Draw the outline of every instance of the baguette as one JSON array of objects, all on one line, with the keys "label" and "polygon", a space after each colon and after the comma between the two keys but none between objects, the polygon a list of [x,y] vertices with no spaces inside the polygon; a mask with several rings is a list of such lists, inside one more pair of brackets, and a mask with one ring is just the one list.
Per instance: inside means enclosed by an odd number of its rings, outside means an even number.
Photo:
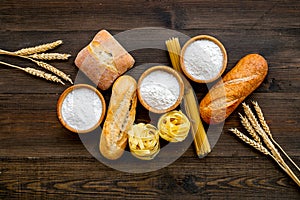
[{"label": "baguette", "polygon": [[219,123],[223,121],[237,108],[239,104],[261,84],[266,76],[268,71],[268,67],[267,62],[263,57],[257,54],[249,54],[242,58],[233,69],[226,74],[223,79],[214,85],[200,103],[200,113],[202,118],[206,123],[211,124],[215,124]]},{"label": "baguette", "polygon": [[107,90],[119,76],[126,72],[130,68],[134,65],[134,60],[132,56],[117,42],[110,33],[105,30],[102,30],[96,34],[96,35],[87,47],[83,48],[78,54],[75,60],[75,65],[102,90]]},{"label": "baguette", "polygon": [[114,84],[112,89],[112,93],[107,113],[106,119],[104,123],[102,133],[100,139],[99,149],[102,155],[108,159],[113,160],[117,159],[121,157],[127,144],[128,135],[127,134],[133,124],[135,119],[137,99],[136,93],[137,85],[136,81],[132,77],[127,75],[123,75],[116,80]]}]

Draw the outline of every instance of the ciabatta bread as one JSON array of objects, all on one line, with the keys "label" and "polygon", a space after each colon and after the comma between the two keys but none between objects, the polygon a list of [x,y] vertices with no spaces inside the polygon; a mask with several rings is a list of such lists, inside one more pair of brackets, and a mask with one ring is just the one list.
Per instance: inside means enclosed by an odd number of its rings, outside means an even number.
[{"label": "ciabatta bread", "polygon": [[267,62],[263,57],[257,54],[249,54],[241,59],[234,68],[225,75],[224,78],[211,88],[209,92],[203,99],[200,104],[200,113],[202,118],[206,123],[210,124],[214,124],[219,123],[223,121],[236,109],[239,104],[261,84],[266,76],[268,71],[268,67]]},{"label": "ciabatta bread", "polygon": [[75,65],[88,77],[102,90],[108,89],[118,77],[124,73],[130,68],[134,65],[134,60],[132,56],[116,41],[110,33],[105,30],[102,30],[96,34],[96,35],[87,47],[86,47],[79,52],[75,60]]},{"label": "ciabatta bread", "polygon": [[99,148],[102,155],[108,159],[114,160],[121,157],[127,144],[127,133],[130,129],[133,124],[135,119],[137,99],[136,93],[137,85],[136,81],[131,76],[123,75],[116,80],[114,84],[112,89],[112,93],[108,109],[106,118],[101,135]]}]

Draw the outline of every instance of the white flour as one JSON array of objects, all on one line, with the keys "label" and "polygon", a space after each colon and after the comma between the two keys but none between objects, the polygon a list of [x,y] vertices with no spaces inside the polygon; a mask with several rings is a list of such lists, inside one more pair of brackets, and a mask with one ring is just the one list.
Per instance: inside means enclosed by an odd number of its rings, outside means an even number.
[{"label": "white flour", "polygon": [[151,107],[158,109],[167,109],[169,108],[176,103],[180,93],[180,87],[178,82],[175,76],[165,71],[161,70],[151,72],[148,76],[145,77],[141,83],[140,92],[141,95],[145,102]]},{"label": "white flour", "polygon": [[213,42],[209,40],[204,39],[202,40],[198,40],[194,42],[193,42],[187,47],[185,52],[184,55],[184,64],[188,73],[195,78],[201,80],[209,80],[216,77],[220,72],[222,68],[223,64],[223,54],[219,46]]},{"label": "white flour", "polygon": [[79,131],[91,129],[99,120],[102,114],[102,103],[99,97],[95,92],[90,89],[86,88],[77,88],[70,92],[65,98],[62,104],[62,116],[65,122],[71,127]]}]

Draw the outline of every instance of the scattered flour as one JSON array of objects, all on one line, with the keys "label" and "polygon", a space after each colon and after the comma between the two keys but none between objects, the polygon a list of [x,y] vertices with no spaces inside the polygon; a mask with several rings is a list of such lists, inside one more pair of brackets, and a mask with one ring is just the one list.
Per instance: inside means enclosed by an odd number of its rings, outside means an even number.
[{"label": "scattered flour", "polygon": [[157,70],[152,72],[145,77],[141,83],[140,90],[141,95],[144,100],[150,107],[158,109],[167,109],[174,105],[176,102],[179,96],[180,92],[180,86],[175,76],[165,71],[161,70]]},{"label": "scattered flour", "polygon": [[86,88],[77,88],[70,92],[65,98],[62,104],[62,117],[67,124],[71,127],[79,131],[87,130],[91,128],[96,125],[100,118],[102,114],[102,103],[100,98],[95,92],[90,89]]},{"label": "scattered flour", "polygon": [[219,74],[222,69],[223,63],[223,54],[219,46],[210,40],[202,39],[191,43],[186,49],[184,55],[184,63],[186,70],[190,75],[196,79],[201,80],[209,80],[214,78]]}]

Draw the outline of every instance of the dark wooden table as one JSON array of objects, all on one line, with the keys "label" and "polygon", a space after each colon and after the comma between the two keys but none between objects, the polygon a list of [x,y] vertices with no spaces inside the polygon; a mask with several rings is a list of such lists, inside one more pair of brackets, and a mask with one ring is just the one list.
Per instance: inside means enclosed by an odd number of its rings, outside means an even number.
[{"label": "dark wooden table", "polygon": [[[232,127],[241,128],[237,113],[242,111],[241,106],[226,120],[221,137],[211,153],[202,160],[196,157],[193,145],[177,160],[169,166],[153,172],[137,174],[121,172],[106,166],[93,157],[84,147],[78,135],[70,133],[59,123],[56,113],[56,104],[60,95],[69,85],[63,86],[32,77],[20,71],[0,65],[0,199],[55,199],[70,198],[89,199],[94,197],[112,199],[233,199],[300,199],[299,187],[270,159],[241,142],[227,131]],[[86,0],[82,1],[45,1],[1,0],[0,5],[0,49],[13,50],[62,39],[64,43],[57,51],[73,54],[69,61],[61,63],[55,62],[51,63],[69,74],[74,79],[78,71],[73,62],[79,50],[85,46],[100,29],[107,29],[113,34],[139,27],[161,27],[176,30],[190,36],[207,34],[217,37],[226,47],[228,55],[228,72],[244,55],[255,52],[259,53],[267,59],[269,66],[269,73],[264,82],[246,101],[257,100],[261,106],[275,138],[299,166],[300,162],[300,1],[198,1],[194,0],[168,1],[155,0],[137,1]],[[138,65],[155,61],[170,66],[170,61],[165,51],[146,49],[132,52]],[[23,66],[34,66],[27,61],[4,56],[0,56],[0,60]],[[207,86],[193,83],[199,101],[206,94]],[[110,94],[105,93],[106,101]]]}]

